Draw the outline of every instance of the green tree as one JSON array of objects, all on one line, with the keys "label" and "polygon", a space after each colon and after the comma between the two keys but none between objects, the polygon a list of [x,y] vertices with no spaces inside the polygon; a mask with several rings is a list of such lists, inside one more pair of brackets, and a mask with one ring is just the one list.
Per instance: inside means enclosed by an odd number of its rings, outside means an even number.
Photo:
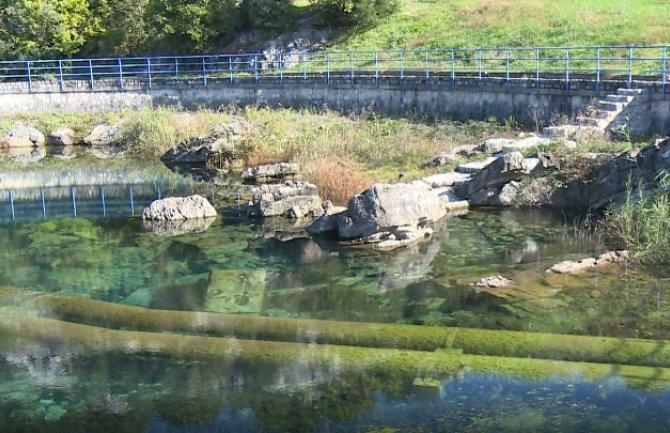
[{"label": "green tree", "polygon": [[95,55],[121,55],[136,54],[150,50],[147,42],[150,32],[147,16],[149,0],[133,0],[129,1],[107,0],[90,0],[90,7],[92,15],[97,18],[100,24],[100,31],[88,41],[84,49],[85,53]]},{"label": "green tree", "polygon": [[292,4],[292,0],[242,0],[239,5],[242,25],[247,29],[273,31],[284,31],[290,29],[295,24],[296,18],[295,8]]},{"label": "green tree", "polygon": [[400,7],[400,0],[311,0],[319,17],[323,23],[336,26],[342,25],[346,26],[363,28],[372,26],[381,19],[398,11]]},{"label": "green tree", "polygon": [[4,48],[3,57],[58,57],[76,55],[88,38],[99,31],[99,22],[91,16],[88,0],[2,0],[0,17],[2,28],[0,48]]}]

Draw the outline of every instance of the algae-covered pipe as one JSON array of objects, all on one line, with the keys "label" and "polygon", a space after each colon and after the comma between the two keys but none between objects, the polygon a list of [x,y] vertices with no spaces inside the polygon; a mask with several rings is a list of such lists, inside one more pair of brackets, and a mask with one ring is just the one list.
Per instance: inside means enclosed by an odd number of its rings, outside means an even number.
[{"label": "algae-covered pipe", "polygon": [[32,298],[42,313],[66,320],[92,324],[114,328],[182,333],[201,334],[276,341],[299,342],[430,351],[440,348],[455,348],[469,354],[522,357],[651,366],[670,366],[670,342],[663,340],[632,339],[483,329],[347,322],[260,317],[198,312],[156,310],[97,301],[81,297],[57,295],[45,295]]},{"label": "algae-covered pipe", "polygon": [[658,390],[666,389],[670,383],[670,370],[666,368],[505,357],[461,354],[454,351],[426,352],[407,350],[265,341],[119,330],[114,330],[41,317],[23,309],[16,314],[0,314],[0,330],[25,338],[73,345],[87,350],[91,353],[117,353],[150,356],[161,356],[185,359],[205,359],[234,360],[252,363],[267,363],[277,365],[302,364],[316,368],[320,366],[337,366],[336,371],[357,370],[409,374],[418,377],[443,379],[464,371],[489,374],[494,373],[529,380],[546,379],[557,376],[569,377],[579,376],[593,380],[615,374],[623,379],[630,387]]}]

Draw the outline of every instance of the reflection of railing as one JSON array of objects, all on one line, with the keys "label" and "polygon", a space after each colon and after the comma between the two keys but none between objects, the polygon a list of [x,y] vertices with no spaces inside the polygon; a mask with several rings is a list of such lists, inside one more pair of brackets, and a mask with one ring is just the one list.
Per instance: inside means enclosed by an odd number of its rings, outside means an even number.
[{"label": "reflection of railing", "polygon": [[79,186],[52,188],[10,190],[0,191],[0,222],[20,221],[70,216],[71,217],[127,217],[137,215],[146,206],[156,199],[160,199],[164,194],[172,194],[185,191],[167,187],[162,191],[160,185],[140,185]]},{"label": "reflection of railing", "polygon": [[497,48],[411,49],[405,50],[288,52],[141,57],[0,61],[0,81],[26,83],[25,91],[38,91],[46,84],[57,85],[60,91],[73,90],[67,86],[68,82],[88,83],[88,90],[95,90],[96,84],[111,80],[120,89],[129,86],[175,85],[182,80],[195,81],[206,87],[210,80],[235,82],[239,80],[265,81],[304,80],[319,80],[326,83],[336,80],[355,81],[357,77],[367,77],[375,81],[388,77],[398,78],[401,85],[405,79],[423,80],[428,87],[433,83],[432,78],[450,81],[456,84],[457,78],[468,77],[479,81],[494,80],[506,83],[521,79],[534,81],[534,85],[539,88],[545,80],[560,80],[568,90],[572,80],[590,80],[597,91],[603,82],[613,80],[625,82],[630,88],[638,81],[658,83],[660,92],[667,93],[669,76],[668,63],[668,45],[655,46],[632,46]]}]

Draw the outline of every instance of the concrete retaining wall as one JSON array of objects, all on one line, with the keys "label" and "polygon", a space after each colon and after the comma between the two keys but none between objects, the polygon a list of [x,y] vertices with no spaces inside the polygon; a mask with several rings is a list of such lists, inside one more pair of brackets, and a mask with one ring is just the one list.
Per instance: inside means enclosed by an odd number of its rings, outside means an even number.
[{"label": "concrete retaining wall", "polygon": [[[471,78],[453,81],[439,78],[427,82],[419,78],[405,78],[402,82],[396,78],[374,81],[370,77],[326,83],[322,80],[286,79],[282,82],[252,81],[231,83],[226,80],[209,80],[207,87],[200,81],[154,82],[150,88],[147,83],[136,79],[127,79],[122,85],[118,81],[96,82],[93,90],[87,81],[68,82],[62,92],[56,83],[42,83],[27,94],[26,83],[0,83],[0,113],[106,111],[114,111],[144,107],[169,106],[191,109],[203,107],[216,109],[230,104],[301,108],[310,107],[336,109],[346,113],[371,110],[379,114],[395,116],[415,115],[452,118],[458,120],[495,118],[500,119],[512,118],[526,124],[540,123],[547,124],[561,116],[576,116],[597,98],[613,92],[626,84],[617,82],[605,83],[598,93],[593,88],[593,83],[589,81],[571,83],[571,90],[566,90],[563,81],[543,81],[538,89],[532,80],[517,80],[507,84],[501,80],[480,82]],[[643,123],[646,133],[670,134],[670,97],[652,89],[652,93],[644,103],[639,105],[633,117]]]}]

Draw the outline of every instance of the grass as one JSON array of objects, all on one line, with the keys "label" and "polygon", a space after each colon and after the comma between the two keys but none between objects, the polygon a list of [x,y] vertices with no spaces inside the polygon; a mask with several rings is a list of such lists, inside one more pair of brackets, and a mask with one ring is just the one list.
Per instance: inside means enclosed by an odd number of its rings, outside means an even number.
[{"label": "grass", "polygon": [[337,48],[347,49],[472,47],[481,46],[491,47],[502,46],[549,46],[655,44],[667,43],[667,36],[670,32],[670,9],[666,0],[595,0],[589,1],[563,0],[403,0],[401,11],[387,18],[376,27],[359,33],[342,32],[334,43]]},{"label": "grass", "polygon": [[661,176],[658,188],[654,191],[647,191],[641,186],[634,192],[629,192],[625,202],[621,208],[608,214],[604,224],[605,233],[620,247],[630,250],[638,261],[646,265],[667,265],[670,261],[670,209],[670,176],[666,173]]}]

